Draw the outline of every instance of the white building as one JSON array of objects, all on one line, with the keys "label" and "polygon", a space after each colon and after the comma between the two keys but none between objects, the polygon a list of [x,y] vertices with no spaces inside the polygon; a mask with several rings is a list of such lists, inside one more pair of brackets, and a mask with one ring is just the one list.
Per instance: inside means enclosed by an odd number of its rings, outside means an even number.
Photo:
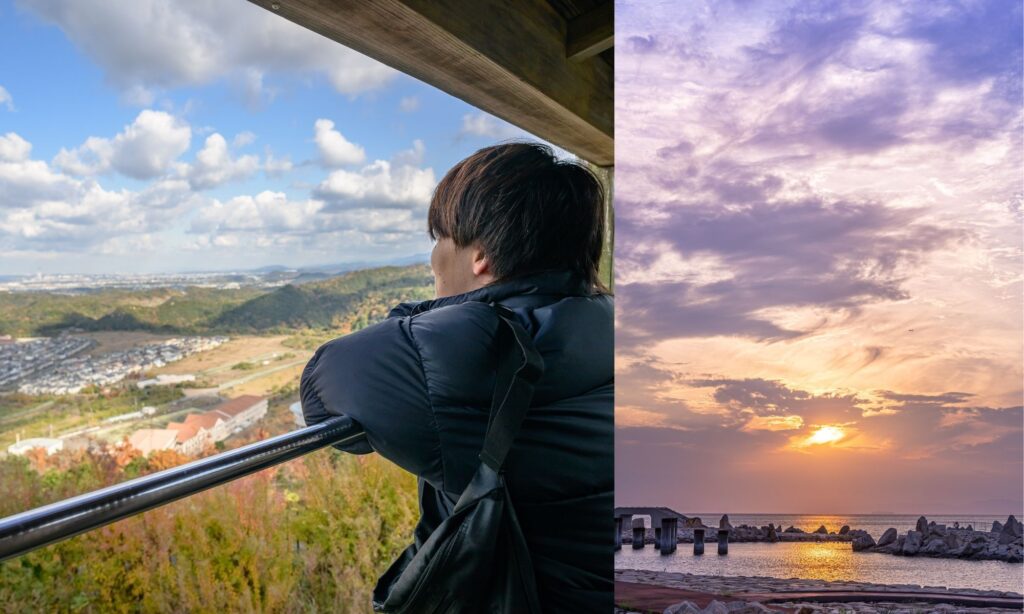
[{"label": "white building", "polygon": [[230,417],[215,410],[196,414],[190,414],[185,418],[184,425],[195,425],[206,430],[209,434],[212,441],[217,442],[227,438],[231,434]]},{"label": "white building", "polygon": [[12,455],[24,455],[29,451],[35,448],[43,448],[48,456],[63,449],[63,440],[52,438],[39,438],[31,438],[19,441],[7,447],[7,452]]}]

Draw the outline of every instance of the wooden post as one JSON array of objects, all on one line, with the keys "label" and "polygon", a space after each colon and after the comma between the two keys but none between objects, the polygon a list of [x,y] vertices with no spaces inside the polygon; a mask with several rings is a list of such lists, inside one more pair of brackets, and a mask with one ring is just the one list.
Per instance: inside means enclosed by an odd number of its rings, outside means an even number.
[{"label": "wooden post", "polygon": [[678,518],[671,517],[669,518],[663,518],[661,522],[662,526],[660,530],[660,552],[663,554],[670,554],[676,551],[678,539]]},{"label": "wooden post", "polygon": [[704,552],[704,540],[705,530],[702,528],[694,528],[694,542],[693,551],[694,555],[702,555]]},{"label": "wooden post", "polygon": [[632,545],[633,549],[643,549],[645,545],[645,527],[643,518],[633,518],[632,523],[633,540]]},{"label": "wooden post", "polygon": [[599,263],[599,278],[608,290],[614,292],[614,274],[613,265],[614,243],[614,213],[613,202],[614,170],[613,166],[602,167],[588,163],[588,167],[597,176],[605,192],[604,204],[605,225],[602,251]]},{"label": "wooden post", "polygon": [[614,519],[615,523],[615,551],[621,550],[622,540],[622,517],[617,517]]},{"label": "wooden post", "polygon": [[729,530],[720,528],[717,535],[718,539],[718,555],[728,555],[728,540]]}]

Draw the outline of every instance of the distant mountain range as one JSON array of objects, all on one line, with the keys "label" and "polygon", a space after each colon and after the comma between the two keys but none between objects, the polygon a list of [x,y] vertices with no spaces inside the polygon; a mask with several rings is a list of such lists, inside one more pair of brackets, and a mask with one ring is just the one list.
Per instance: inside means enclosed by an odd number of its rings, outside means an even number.
[{"label": "distant mountain range", "polygon": [[386,266],[401,266],[414,264],[429,263],[430,253],[423,253],[386,260],[364,261],[294,267],[288,267],[280,265],[270,265],[244,271],[248,272],[261,273],[295,271],[306,274],[323,274],[329,276],[337,275],[346,272]]},{"label": "distant mountain range", "polygon": [[62,331],[134,330],[178,334],[283,332],[298,329],[356,329],[383,318],[393,304],[410,300],[423,300],[433,296],[433,277],[427,264],[414,264],[402,266],[387,266],[344,272],[339,275],[310,270],[291,276],[287,283],[274,288],[219,288],[197,287],[149,288],[137,290],[110,289],[80,294],[49,292],[0,293],[0,335],[29,336],[58,334]]}]

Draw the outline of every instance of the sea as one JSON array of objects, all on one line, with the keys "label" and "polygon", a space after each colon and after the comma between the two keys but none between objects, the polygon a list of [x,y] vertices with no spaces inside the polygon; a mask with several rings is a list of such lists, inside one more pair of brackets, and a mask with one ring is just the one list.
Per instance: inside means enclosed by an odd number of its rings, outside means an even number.
[{"label": "sea", "polygon": [[[693,556],[691,544],[681,543],[675,554],[661,555],[651,544],[640,550],[624,547],[615,554],[615,567],[723,576],[764,576],[784,579],[795,578],[911,585],[1005,591],[1024,593],[1024,565],[993,561],[979,561],[917,557],[904,557],[878,553],[853,552],[849,542],[730,543],[728,555],[718,556],[711,536],[704,556]],[[823,525],[831,532],[837,532],[843,525],[865,530],[876,539],[888,528],[895,527],[901,535],[915,527],[919,516],[887,514],[857,515],[729,514],[729,521],[734,527],[742,524],[762,526],[772,523],[783,528],[794,526],[810,532]],[[994,521],[1006,522],[1006,516],[969,515],[927,515],[927,520],[950,526],[956,523],[965,528],[971,524],[975,530],[989,530]],[[706,526],[717,526],[722,513],[687,514],[700,517]]]}]

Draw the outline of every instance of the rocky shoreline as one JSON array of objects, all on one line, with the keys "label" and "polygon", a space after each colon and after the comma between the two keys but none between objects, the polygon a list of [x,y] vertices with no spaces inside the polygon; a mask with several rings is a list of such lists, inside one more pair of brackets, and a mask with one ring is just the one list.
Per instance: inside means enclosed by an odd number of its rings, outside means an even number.
[{"label": "rocky shoreline", "polygon": [[971,526],[961,528],[957,525],[950,527],[930,521],[922,515],[918,520],[915,528],[900,536],[895,528],[888,528],[876,542],[871,535],[861,531],[852,541],[852,547],[855,552],[875,552],[903,556],[919,556],[976,560],[996,560],[1014,563],[1024,563],[1024,547],[1022,543],[1022,524],[1011,514],[1005,524],[995,521],[989,531],[980,531]]},{"label": "rocky shoreline", "polygon": [[[627,569],[619,569],[615,571],[616,589],[616,614],[637,614],[657,611],[666,614],[751,614],[781,611],[809,614],[820,612],[891,612],[951,612],[975,614],[991,614],[1019,610],[1023,596],[1019,593],[948,588],[940,586],[892,585],[845,581],[830,581],[791,578],[783,579],[757,576],[749,577],[732,577]],[[660,589],[674,589],[689,598],[672,603],[670,598],[663,598],[660,608],[634,606],[641,601],[636,595],[645,591],[627,591],[623,588],[637,589],[638,585],[650,585],[652,593]],[[836,601],[829,601],[831,594],[836,596]]]}]

